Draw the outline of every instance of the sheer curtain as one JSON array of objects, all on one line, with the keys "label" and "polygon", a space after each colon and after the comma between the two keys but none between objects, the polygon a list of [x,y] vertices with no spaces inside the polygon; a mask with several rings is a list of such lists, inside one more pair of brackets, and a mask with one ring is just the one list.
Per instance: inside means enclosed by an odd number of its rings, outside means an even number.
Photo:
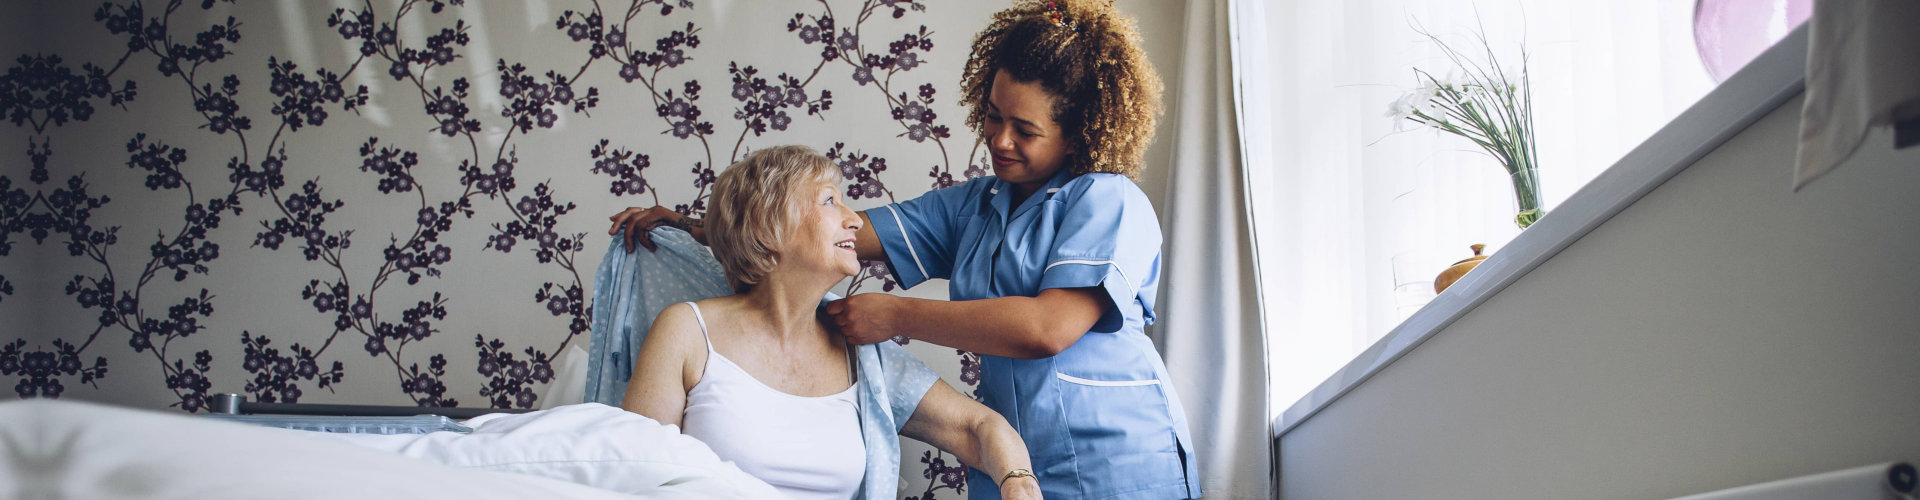
[{"label": "sheer curtain", "polygon": [[1269,340],[1274,416],[1432,298],[1431,279],[1453,261],[1470,257],[1469,244],[1485,243],[1490,253],[1518,234],[1509,179],[1499,164],[1466,141],[1395,123],[1385,115],[1390,104],[1415,83],[1413,67],[1444,78],[1452,66],[1416,28],[1431,32],[1462,52],[1479,53],[1475,31],[1483,31],[1504,64],[1516,67],[1522,42],[1529,53],[1541,178],[1550,218],[1552,208],[1713,87],[1695,52],[1691,31],[1691,0],[1586,1],[1350,0],[1339,2],[1300,0],[1235,0],[1239,13],[1236,69],[1241,79],[1251,198]]},{"label": "sheer curtain", "polygon": [[1230,22],[1231,0],[1195,0],[1186,4],[1183,52],[1176,74],[1180,91],[1168,97],[1173,103],[1172,163],[1162,219],[1166,243],[1158,307],[1160,320],[1151,330],[1186,410],[1206,499],[1272,499],[1269,390],[1258,271],[1248,207],[1249,190],[1235,104],[1237,90],[1233,70]]}]

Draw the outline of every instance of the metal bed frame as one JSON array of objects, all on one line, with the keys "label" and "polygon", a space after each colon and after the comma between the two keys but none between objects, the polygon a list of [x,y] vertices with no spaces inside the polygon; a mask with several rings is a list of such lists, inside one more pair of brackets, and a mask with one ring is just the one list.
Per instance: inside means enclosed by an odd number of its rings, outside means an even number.
[{"label": "metal bed frame", "polygon": [[206,417],[247,424],[296,430],[336,433],[375,434],[419,434],[446,431],[468,434],[472,429],[456,421],[497,413],[523,414],[533,411],[528,409],[456,408],[440,407],[270,403],[250,402],[243,394],[215,394],[211,399],[210,412]]},{"label": "metal bed frame", "polygon": [[215,414],[234,415],[255,415],[259,414],[318,416],[364,417],[407,417],[424,415],[441,416],[453,419],[467,419],[486,414],[499,413],[521,414],[535,411],[530,409],[514,409],[357,405],[288,403],[265,403],[248,401],[245,395],[227,393],[212,395],[210,412]]}]

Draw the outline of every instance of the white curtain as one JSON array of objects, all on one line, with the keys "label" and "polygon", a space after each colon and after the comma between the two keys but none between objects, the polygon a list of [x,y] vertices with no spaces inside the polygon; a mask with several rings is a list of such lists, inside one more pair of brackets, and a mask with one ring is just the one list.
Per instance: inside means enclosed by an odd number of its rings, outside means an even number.
[{"label": "white curtain", "polygon": [[1450,0],[1236,0],[1238,52],[1247,157],[1271,356],[1274,416],[1432,298],[1431,279],[1452,262],[1470,256],[1470,244],[1487,243],[1491,253],[1515,235],[1513,194],[1504,169],[1465,141],[1421,129],[1399,131],[1385,112],[1396,98],[1415,85],[1413,67],[1445,79],[1451,66],[1437,48],[1414,30],[1420,26],[1467,54],[1481,51],[1473,32],[1482,29],[1505,65],[1517,66],[1520,43],[1529,51],[1540,169],[1548,211],[1704,94],[1713,85],[1695,54],[1691,32],[1692,1]]},{"label": "white curtain", "polygon": [[1195,0],[1187,5],[1184,46],[1177,75],[1180,83],[1173,121],[1172,163],[1162,224],[1166,229],[1165,269],[1159,296],[1160,322],[1152,328],[1187,411],[1206,499],[1271,498],[1271,436],[1265,339],[1262,326],[1257,269],[1247,202],[1248,192],[1236,108],[1229,38],[1230,0]]}]

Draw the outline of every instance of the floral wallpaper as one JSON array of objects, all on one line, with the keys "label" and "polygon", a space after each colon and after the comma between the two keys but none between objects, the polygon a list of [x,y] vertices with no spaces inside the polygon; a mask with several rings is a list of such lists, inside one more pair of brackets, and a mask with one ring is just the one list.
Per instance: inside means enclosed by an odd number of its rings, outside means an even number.
[{"label": "floral wallpaper", "polygon": [[[8,1],[0,89],[0,378],[5,398],[68,398],[203,413],[210,393],[237,392],[259,401],[532,408],[557,375],[556,357],[587,341],[591,276],[607,243],[605,216],[627,206],[667,205],[688,214],[702,214],[715,172],[755,148],[778,144],[810,144],[839,163],[850,203],[865,209],[986,174],[983,158],[954,98],[972,34],[1006,3],[909,0],[535,0],[504,2],[449,0],[327,0],[274,2],[115,0],[103,2]],[[903,499],[962,497],[965,475],[956,458],[908,440],[903,461]],[[964,392],[978,381],[976,357],[938,346],[911,342],[909,347]],[[940,285],[902,292],[875,263],[835,292],[876,291],[944,299]]]}]

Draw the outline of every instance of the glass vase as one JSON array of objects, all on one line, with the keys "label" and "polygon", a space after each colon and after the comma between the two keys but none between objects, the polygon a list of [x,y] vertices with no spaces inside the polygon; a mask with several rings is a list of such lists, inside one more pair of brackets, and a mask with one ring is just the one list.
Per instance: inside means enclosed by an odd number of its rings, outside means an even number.
[{"label": "glass vase", "polygon": [[1514,221],[1521,229],[1525,229],[1546,214],[1541,195],[1540,184],[1537,169],[1529,165],[1522,168],[1516,169],[1511,175],[1511,179],[1514,190],[1516,205],[1516,214]]}]

